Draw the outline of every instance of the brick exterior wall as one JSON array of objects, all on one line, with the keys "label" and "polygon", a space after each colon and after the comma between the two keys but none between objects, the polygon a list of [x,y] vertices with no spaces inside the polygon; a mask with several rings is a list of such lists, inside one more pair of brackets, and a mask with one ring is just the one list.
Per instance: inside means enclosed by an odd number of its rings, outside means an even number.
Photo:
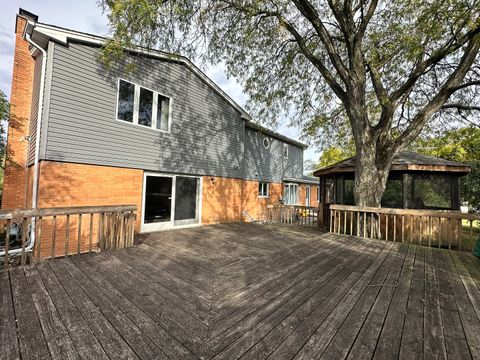
[{"label": "brick exterior wall", "polygon": [[[81,164],[41,161],[39,165],[39,181],[38,208],[86,206],[136,205],[138,209],[135,230],[140,231],[141,208],[143,183],[143,170]],[[53,237],[53,228],[52,217],[42,219],[41,227],[40,258],[47,258],[51,256],[51,252]],[[66,253],[66,216],[61,216],[56,219],[55,234],[55,255],[60,256]],[[76,253],[78,242],[78,230],[79,216],[71,216],[69,220],[69,253]],[[88,251],[90,244],[90,216],[85,214],[82,218],[81,251]],[[92,241],[94,249],[98,240],[98,215],[94,215],[93,222]],[[28,183],[31,188],[31,183],[33,171],[30,166]],[[34,254],[38,258],[38,241]],[[28,192],[28,201],[30,201],[31,191]]]},{"label": "brick exterior wall", "polygon": [[317,200],[318,199],[317,194],[319,187],[318,185],[309,184],[311,185],[304,184],[300,184],[302,185],[299,185],[299,205],[304,206],[306,206],[306,190],[307,186],[310,186],[310,193],[311,191],[310,200],[310,206],[313,207],[318,207],[319,204]]},{"label": "brick exterior wall", "polygon": [[[143,170],[91,165],[45,161],[41,161],[39,171],[40,175],[38,201],[38,206],[42,208],[55,207],[116,205],[137,205],[138,213],[135,230],[140,231],[143,184]],[[251,217],[258,219],[262,217],[267,205],[278,205],[283,193],[283,183],[269,183],[269,198],[258,198],[258,182],[254,181],[228,178],[204,176],[203,181],[201,207],[202,224],[210,224],[226,222],[249,221],[248,217],[242,216],[242,211],[246,210]],[[305,205],[305,185],[299,185],[299,199],[300,205]],[[312,206],[316,206],[316,186],[312,185]],[[30,190],[28,200],[30,199]]]},{"label": "brick exterior wall", "polygon": [[[41,208],[84,206],[129,205],[136,205],[138,209],[135,227],[136,232],[140,231],[142,214],[143,180],[144,170],[71,163],[67,163],[48,161],[40,161],[39,166],[39,182],[38,205]],[[245,221],[251,221],[248,217],[242,214],[243,210],[247,211],[249,215],[255,219],[262,219],[265,215],[268,205],[277,205],[283,194],[283,183],[269,183],[269,195],[266,199],[258,197],[258,182],[236,179],[204,176],[203,180],[201,204],[202,224],[208,224]],[[52,218],[44,218],[41,225],[42,231],[40,247],[41,258],[51,257],[52,238],[53,229]],[[56,224],[55,241],[55,255],[59,256],[65,254],[66,222],[65,217],[58,217]],[[71,216],[68,227],[70,235],[69,247],[68,252],[73,253],[77,252],[78,216]],[[81,251],[87,251],[89,247],[90,234],[89,229],[89,215],[85,215],[82,220],[82,226]],[[92,241],[94,248],[97,241],[98,227],[98,217],[94,216]],[[299,205],[305,205],[305,191],[306,185],[299,185]],[[316,196],[317,186],[311,184],[312,192],[312,206],[316,206]],[[31,188],[33,170],[30,166],[28,180],[29,188]],[[31,198],[31,190],[26,197],[28,202]],[[38,246],[34,254],[38,257]]]},{"label": "brick exterior wall", "polygon": [[139,232],[142,202],[143,170],[70,163],[66,163],[47,161],[41,161],[39,171],[40,175],[39,182],[38,205],[41,208],[55,207],[88,206],[129,205],[137,205],[138,209],[136,225],[136,230]]},{"label": "brick exterior wall", "polygon": [[17,15],[16,32],[11,93],[10,97],[11,111],[8,127],[8,135],[6,153],[6,163],[4,177],[4,182],[2,204],[2,209],[23,208],[28,207],[27,200],[27,166],[26,168],[28,143],[26,137],[29,133],[30,114],[31,106],[33,77],[35,61],[30,54],[28,42],[23,39],[22,36],[27,20]]},{"label": "brick exterior wall", "polygon": [[[243,208],[247,211],[249,215],[255,219],[261,219],[265,216],[265,212],[268,205],[278,205],[281,203],[279,201],[282,196],[283,192],[283,183],[269,183],[269,196],[266,198],[262,198],[258,196],[258,181],[245,181],[245,190],[243,200]],[[243,218],[244,221],[251,221],[247,218]]]}]

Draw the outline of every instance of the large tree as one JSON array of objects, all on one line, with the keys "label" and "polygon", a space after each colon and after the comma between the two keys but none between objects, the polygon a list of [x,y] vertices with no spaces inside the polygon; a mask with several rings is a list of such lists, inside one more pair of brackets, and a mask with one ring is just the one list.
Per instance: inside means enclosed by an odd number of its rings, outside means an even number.
[{"label": "large tree", "polygon": [[455,116],[460,109],[463,118],[469,117],[465,113],[479,108],[480,70],[477,57],[480,45],[480,6],[477,0],[403,0],[389,1],[367,0],[151,0],[102,0],[102,5],[110,21],[112,39],[105,44],[104,60],[123,53],[123,49],[138,45],[182,54],[208,64],[224,63],[228,75],[238,78],[250,98],[247,105],[254,119],[274,124],[276,119],[286,115],[308,135],[327,144],[332,139],[353,136],[356,150],[355,201],[358,206],[379,206],[394,155],[409,145],[429,122],[437,118],[442,111]]}]

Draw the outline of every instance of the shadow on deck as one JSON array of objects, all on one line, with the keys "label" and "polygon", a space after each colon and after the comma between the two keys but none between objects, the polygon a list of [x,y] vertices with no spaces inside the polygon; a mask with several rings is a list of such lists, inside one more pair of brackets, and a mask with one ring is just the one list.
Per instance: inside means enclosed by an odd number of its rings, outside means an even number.
[{"label": "shadow on deck", "polygon": [[227,224],[155,233],[142,236],[140,245],[125,249],[41,262],[35,265],[15,268],[6,273],[0,273],[0,358],[5,359],[56,358],[96,358],[187,359],[191,358],[258,359],[306,359],[419,358],[423,357],[461,359],[480,358],[480,260],[466,253],[321,233],[310,229],[268,225]]}]

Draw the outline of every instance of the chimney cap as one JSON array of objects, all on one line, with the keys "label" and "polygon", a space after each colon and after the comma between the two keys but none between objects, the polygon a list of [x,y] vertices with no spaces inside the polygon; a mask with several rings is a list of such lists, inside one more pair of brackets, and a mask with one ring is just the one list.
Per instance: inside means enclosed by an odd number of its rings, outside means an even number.
[{"label": "chimney cap", "polygon": [[38,16],[24,9],[20,8],[19,9],[19,15],[27,18],[36,22],[38,21]]}]

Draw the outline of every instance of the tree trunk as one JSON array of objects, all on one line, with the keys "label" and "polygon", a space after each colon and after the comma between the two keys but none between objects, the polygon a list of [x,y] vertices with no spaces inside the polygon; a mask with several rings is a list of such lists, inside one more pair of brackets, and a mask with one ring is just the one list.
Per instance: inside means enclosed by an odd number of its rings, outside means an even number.
[{"label": "tree trunk", "polygon": [[[355,182],[354,193],[356,206],[363,207],[381,207],[381,199],[385,189],[391,163],[386,157],[380,157],[375,144],[366,143],[357,149],[356,161]],[[388,156],[392,158],[394,156]]]}]

